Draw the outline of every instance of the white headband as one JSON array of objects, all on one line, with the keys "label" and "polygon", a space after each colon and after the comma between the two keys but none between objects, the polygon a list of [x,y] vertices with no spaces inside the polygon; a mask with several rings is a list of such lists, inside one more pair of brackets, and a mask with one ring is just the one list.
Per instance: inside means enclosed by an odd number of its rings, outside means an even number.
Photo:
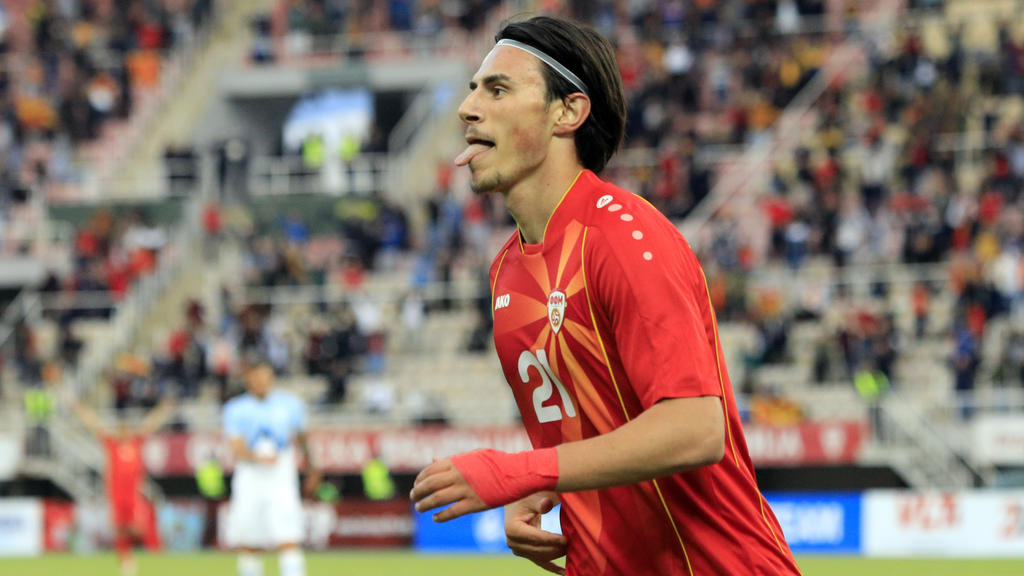
[{"label": "white headband", "polygon": [[496,46],[508,46],[520,49],[533,55],[545,63],[553,69],[580,91],[589,96],[589,92],[585,84],[582,80],[566,67],[544,52],[534,47],[512,39],[503,39],[497,42]]}]

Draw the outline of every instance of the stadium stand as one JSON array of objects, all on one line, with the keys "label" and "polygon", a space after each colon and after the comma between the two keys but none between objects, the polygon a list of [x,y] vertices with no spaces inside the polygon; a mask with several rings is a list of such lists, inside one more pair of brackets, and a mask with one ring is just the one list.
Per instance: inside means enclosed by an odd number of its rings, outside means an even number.
[{"label": "stadium stand", "polygon": [[[560,10],[586,19],[615,41],[631,101],[626,147],[607,173],[624,187],[637,191],[678,222],[706,268],[729,366],[749,423],[773,425],[870,420],[875,433],[859,457],[861,464],[890,466],[899,485],[958,487],[1007,481],[996,466],[972,460],[963,421],[994,410],[1024,411],[1021,242],[1024,238],[1024,35],[1017,2],[937,2],[903,15],[901,28],[885,27],[893,2],[854,3],[849,12],[827,12],[823,2],[743,1],[679,3],[566,3]],[[447,160],[459,142],[458,127],[435,119],[452,116],[460,91],[440,81],[410,88],[386,83],[405,115],[379,107],[373,133],[346,165],[365,163],[367,177],[341,178],[344,193],[323,189],[325,165],[255,133],[281,131],[282,110],[213,104],[214,113],[253,126],[227,132],[228,141],[190,144],[183,155],[206,158],[193,191],[172,202],[174,216],[154,219],[147,209],[93,210],[26,249],[36,221],[61,213],[57,204],[83,193],[81,163],[93,174],[113,175],[110,146],[130,152],[141,130],[127,127],[148,90],[160,115],[175,103],[155,77],[153,58],[173,59],[214,17],[216,3],[197,1],[123,11],[79,6],[70,14],[47,2],[6,2],[5,159],[4,252],[40,254],[65,242],[67,265],[37,292],[26,290],[4,311],[2,393],[4,411],[24,427],[22,393],[58,381],[83,394],[105,414],[137,414],[167,392],[182,396],[177,430],[215,431],[218,406],[237,389],[236,360],[251,346],[270,354],[282,381],[316,405],[314,424],[338,428],[420,423],[462,426],[515,422],[516,410],[490,351],[486,265],[493,250],[512,230],[499,200],[473,197]],[[236,56],[237,80],[224,80],[238,100],[268,96],[290,68],[312,76],[341,62],[356,70],[367,63],[400,76],[425,57],[456,61],[460,83],[494,30],[492,23],[534,3],[462,2],[274,2],[254,20],[232,18],[233,33],[252,33]],[[55,419],[49,425],[54,461],[30,458],[25,468],[54,474],[62,490],[86,495],[100,455],[75,438],[75,424]]]}]

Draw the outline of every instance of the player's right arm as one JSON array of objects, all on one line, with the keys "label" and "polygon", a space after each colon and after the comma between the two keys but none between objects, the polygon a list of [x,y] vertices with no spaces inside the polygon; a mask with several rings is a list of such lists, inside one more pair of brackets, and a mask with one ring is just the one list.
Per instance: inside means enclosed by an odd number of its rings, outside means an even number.
[{"label": "player's right arm", "polygon": [[165,396],[156,407],[151,410],[146,416],[140,427],[140,431],[143,436],[148,436],[154,434],[170,420],[174,413],[176,402],[174,398],[170,396]]},{"label": "player's right arm", "polygon": [[276,456],[267,456],[257,455],[246,443],[244,432],[244,422],[246,418],[246,406],[235,399],[225,405],[223,413],[223,420],[224,436],[228,441],[236,462],[248,462],[262,464],[271,464],[276,460]]},{"label": "player's right arm", "polygon": [[233,436],[229,438],[229,443],[236,461],[245,461],[260,464],[272,464],[276,461],[276,456],[262,456],[255,453],[247,446],[244,439],[240,436]]},{"label": "player's right arm", "polygon": [[566,555],[567,539],[562,535],[541,530],[541,516],[551,510],[559,501],[557,494],[549,490],[528,496],[505,507],[505,528],[507,544],[515,555],[528,559],[547,571],[557,574],[565,574],[565,569],[552,561]]},{"label": "player's right arm", "polygon": [[89,430],[91,434],[98,438],[102,438],[108,435],[108,432],[100,420],[97,414],[90,408],[77,399],[75,399],[72,404],[73,411],[85,427]]}]

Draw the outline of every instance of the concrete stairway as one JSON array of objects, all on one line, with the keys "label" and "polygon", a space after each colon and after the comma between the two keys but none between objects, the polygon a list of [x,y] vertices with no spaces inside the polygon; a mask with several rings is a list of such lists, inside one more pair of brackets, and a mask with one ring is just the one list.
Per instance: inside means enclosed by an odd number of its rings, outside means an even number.
[{"label": "concrete stairway", "polygon": [[249,25],[253,16],[270,10],[273,2],[269,0],[255,0],[243,2],[220,2],[221,13],[205,44],[194,54],[176,64],[182,69],[169,71],[179,77],[161,97],[158,110],[141,130],[128,155],[123,157],[112,174],[111,193],[119,197],[133,197],[150,190],[162,190],[166,176],[161,156],[168,144],[185,144],[189,142],[208,100],[218,89],[217,73],[224,68],[243,61],[250,37]]}]

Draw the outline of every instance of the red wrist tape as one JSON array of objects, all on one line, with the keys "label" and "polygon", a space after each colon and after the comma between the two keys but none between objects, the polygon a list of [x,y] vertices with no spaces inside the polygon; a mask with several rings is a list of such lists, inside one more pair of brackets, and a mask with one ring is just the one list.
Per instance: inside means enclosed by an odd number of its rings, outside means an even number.
[{"label": "red wrist tape", "polygon": [[492,508],[505,505],[537,492],[555,489],[558,478],[558,461],[556,448],[546,448],[516,453],[508,453],[489,449],[476,451],[451,457],[451,461],[477,495],[487,506]]}]

